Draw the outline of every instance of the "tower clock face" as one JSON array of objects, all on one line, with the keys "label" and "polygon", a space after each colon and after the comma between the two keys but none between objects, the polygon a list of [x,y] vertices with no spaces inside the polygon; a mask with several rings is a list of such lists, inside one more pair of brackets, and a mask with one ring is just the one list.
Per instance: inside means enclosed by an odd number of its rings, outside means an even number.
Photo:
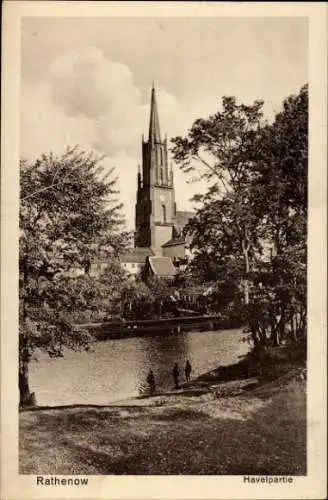
[{"label": "tower clock face", "polygon": [[165,201],[165,196],[164,195],[160,195],[159,197],[160,201]]}]

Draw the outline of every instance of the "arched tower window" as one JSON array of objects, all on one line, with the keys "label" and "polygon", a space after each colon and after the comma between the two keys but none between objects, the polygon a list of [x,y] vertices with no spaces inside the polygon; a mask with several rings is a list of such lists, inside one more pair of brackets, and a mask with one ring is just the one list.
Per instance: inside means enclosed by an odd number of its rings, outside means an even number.
[{"label": "arched tower window", "polygon": [[162,205],[161,208],[161,221],[164,225],[166,222],[166,209],[165,205]]},{"label": "arched tower window", "polygon": [[162,186],[164,182],[164,175],[163,168],[161,168],[160,171],[160,182]]},{"label": "arched tower window", "polygon": [[163,150],[161,146],[160,151],[160,156],[161,166],[163,166]]}]

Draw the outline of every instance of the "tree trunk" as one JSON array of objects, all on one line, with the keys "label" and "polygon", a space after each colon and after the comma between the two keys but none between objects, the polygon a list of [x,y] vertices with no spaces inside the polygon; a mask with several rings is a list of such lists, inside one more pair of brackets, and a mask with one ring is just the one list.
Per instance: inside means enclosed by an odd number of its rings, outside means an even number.
[{"label": "tree trunk", "polygon": [[270,339],[273,345],[276,347],[280,345],[279,328],[280,323],[279,322],[281,318],[277,320],[277,316],[273,308],[271,309],[270,310],[270,322],[271,332]]},{"label": "tree trunk", "polygon": [[295,313],[292,313],[291,320],[291,326],[292,338],[294,342],[297,342],[298,338],[297,333],[297,321]]},{"label": "tree trunk", "polygon": [[255,347],[259,346],[260,344],[260,340],[258,334],[258,327],[257,322],[253,316],[252,318],[251,312],[249,309],[248,314],[248,320],[252,338],[254,346]]},{"label": "tree trunk", "polygon": [[283,306],[281,306],[281,317],[279,323],[278,330],[279,328],[279,335],[280,339],[284,340],[285,338],[285,325],[286,321],[285,312],[285,307]]},{"label": "tree trunk", "polygon": [[271,334],[271,339],[274,347],[278,347],[280,345],[279,332],[278,328],[275,328],[272,335]]},{"label": "tree trunk", "polygon": [[249,243],[244,240],[242,240],[242,249],[244,261],[244,277],[243,281],[244,301],[244,305],[248,306],[249,304],[249,273],[250,271],[249,256],[248,252],[249,248]]},{"label": "tree trunk", "polygon": [[31,394],[29,386],[28,371],[28,363],[29,362],[25,361],[20,364],[19,371],[19,385],[20,401],[20,405],[29,405],[33,403],[34,398],[34,394]]},{"label": "tree trunk", "polygon": [[263,347],[264,346],[267,344],[267,336],[265,326],[260,326],[262,325],[258,324],[258,334],[260,339],[260,343]]},{"label": "tree trunk", "polygon": [[[19,337],[19,394],[20,398],[19,405],[26,405],[35,404],[35,394],[30,392],[29,383],[29,366],[30,356],[28,348],[28,340],[26,335],[20,332]],[[26,284],[28,279],[28,259],[29,251],[28,246],[25,247],[26,254],[24,259],[21,264],[22,265],[23,279],[23,283]],[[19,325],[24,329],[26,325],[27,313],[27,305],[25,299],[23,298],[22,308],[23,310],[23,319],[19,319],[23,323]]]},{"label": "tree trunk", "polygon": [[249,303],[249,284],[248,279],[244,279],[244,304],[247,306]]},{"label": "tree trunk", "polygon": [[303,308],[302,312],[301,313],[300,330],[300,335],[301,337],[305,337],[306,335],[306,328],[307,324],[306,317],[306,308]]}]

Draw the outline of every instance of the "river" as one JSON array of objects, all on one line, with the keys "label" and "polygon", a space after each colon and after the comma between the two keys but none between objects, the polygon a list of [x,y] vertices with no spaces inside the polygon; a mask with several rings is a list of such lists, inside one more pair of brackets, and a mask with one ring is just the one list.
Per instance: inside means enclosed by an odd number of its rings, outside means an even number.
[{"label": "river", "polygon": [[175,362],[179,364],[181,381],[183,380],[185,360],[189,359],[192,365],[192,378],[222,365],[227,365],[235,362],[248,351],[248,344],[242,341],[243,336],[240,330],[224,330],[215,332],[189,332],[176,335],[139,337],[98,342],[91,351],[77,352],[67,351],[62,358],[50,358],[45,354],[39,354],[38,359],[30,364],[30,389],[36,393],[37,404],[50,406],[80,404],[105,405],[109,403],[138,395],[138,388],[144,383],[148,370],[153,369],[157,390],[167,390],[173,387],[172,369]]}]

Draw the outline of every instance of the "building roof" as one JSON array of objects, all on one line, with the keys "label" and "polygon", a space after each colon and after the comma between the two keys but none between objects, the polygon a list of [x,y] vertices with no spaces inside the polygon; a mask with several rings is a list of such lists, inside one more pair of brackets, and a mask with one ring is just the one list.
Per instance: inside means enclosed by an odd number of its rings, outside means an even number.
[{"label": "building roof", "polygon": [[154,256],[154,253],[152,249],[148,247],[137,247],[127,250],[121,257],[121,262],[136,263],[140,263],[144,264],[146,262],[146,258],[149,256]]},{"label": "building roof", "polygon": [[182,230],[186,225],[190,219],[194,216],[194,213],[190,211],[178,211],[176,212],[175,221],[175,225],[178,231],[182,231]]},{"label": "building roof", "polygon": [[176,275],[176,269],[170,257],[149,257],[149,263],[152,270],[155,275],[155,276],[162,277],[172,277]]},{"label": "building roof", "polygon": [[149,137],[149,143],[153,143],[153,144],[162,142],[161,141],[160,132],[159,121],[155,91],[154,84],[153,84],[151,96],[151,109],[150,114]]},{"label": "building roof", "polygon": [[170,240],[164,244],[163,243],[162,248],[170,247],[175,246],[185,245],[185,238],[182,236],[176,236],[178,237],[174,237]]}]

